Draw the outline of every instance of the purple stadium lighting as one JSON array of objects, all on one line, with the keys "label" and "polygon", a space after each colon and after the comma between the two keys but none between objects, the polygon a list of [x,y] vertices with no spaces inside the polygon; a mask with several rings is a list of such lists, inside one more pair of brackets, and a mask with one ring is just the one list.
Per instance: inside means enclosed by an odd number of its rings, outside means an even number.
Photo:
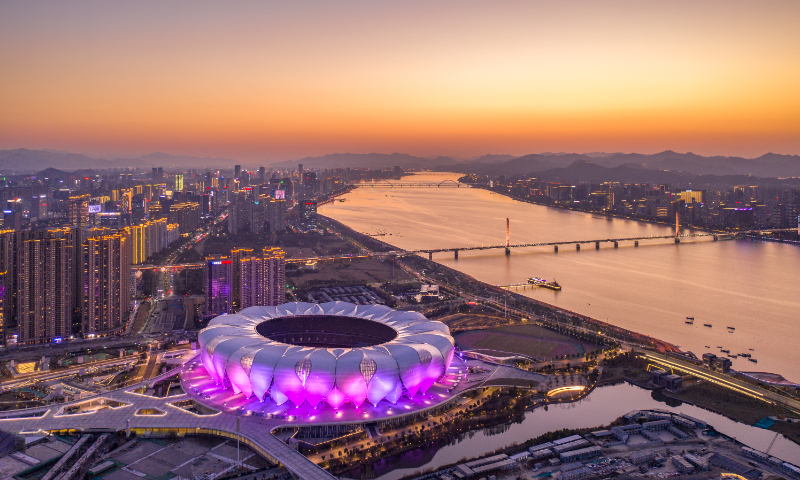
[{"label": "purple stadium lighting", "polygon": [[342,302],[332,302],[323,304],[291,303],[273,307],[250,307],[236,314],[220,316],[212,320],[198,337],[203,365],[217,383],[247,398],[254,396],[262,401],[269,396],[278,406],[289,402],[297,407],[305,403],[314,408],[325,402],[337,409],[348,402],[357,408],[366,401],[375,406],[383,399],[395,405],[402,395],[412,399],[417,393],[424,393],[446,373],[454,354],[454,341],[447,326],[440,322],[430,320],[416,312],[397,311],[385,306],[363,306]]}]

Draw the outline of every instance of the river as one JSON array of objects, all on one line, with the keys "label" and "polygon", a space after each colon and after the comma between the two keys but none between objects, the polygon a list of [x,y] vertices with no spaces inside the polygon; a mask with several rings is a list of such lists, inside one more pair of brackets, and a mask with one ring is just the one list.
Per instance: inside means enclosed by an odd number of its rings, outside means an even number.
[{"label": "river", "polygon": [[[559,292],[543,289],[518,290],[524,295],[673,343],[700,356],[707,351],[720,354],[718,346],[735,353],[750,352],[758,361],[757,365],[743,358],[732,359],[734,370],[775,372],[800,383],[800,322],[797,317],[800,310],[800,248],[792,245],[741,240],[716,242],[706,239],[684,240],[678,246],[669,240],[640,242],[639,248],[624,242],[616,249],[605,243],[596,251],[593,245],[583,245],[580,251],[566,244],[555,254],[552,247],[516,249],[507,257],[502,250],[460,252],[456,261],[451,253],[434,254],[434,260],[491,284],[501,285],[525,282],[529,276],[556,279],[564,288]],[[617,219],[529,204],[481,189],[463,188],[360,188],[346,195],[346,202],[335,202],[319,207],[319,212],[366,234],[386,233],[380,239],[403,249],[420,249],[505,244],[506,218],[510,219],[511,244],[670,235],[672,227],[622,219]],[[404,178],[401,182],[439,182],[460,177],[451,174],[422,174]],[[687,316],[695,316],[694,326],[684,323]]]}]

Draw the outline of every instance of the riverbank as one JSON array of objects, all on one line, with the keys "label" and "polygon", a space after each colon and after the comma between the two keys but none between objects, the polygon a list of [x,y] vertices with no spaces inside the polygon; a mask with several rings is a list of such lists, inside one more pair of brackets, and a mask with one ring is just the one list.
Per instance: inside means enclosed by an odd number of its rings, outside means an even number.
[{"label": "riverbank", "polygon": [[[665,397],[665,401],[674,400],[676,405],[686,403],[723,416],[734,421],[748,425],[754,425],[766,417],[790,418],[795,416],[792,412],[784,408],[730,390],[721,386],[686,375],[683,381],[684,388],[682,392],[671,392],[661,389],[654,395]],[[606,361],[597,386],[612,385],[621,381],[626,381],[641,388],[649,388],[651,375],[648,371],[649,364],[642,358],[628,353]],[[800,445],[800,423],[775,422],[768,430],[783,434],[790,440]]]},{"label": "riverbank", "polygon": [[[671,221],[662,221],[649,218],[628,216],[611,212],[589,210],[574,208],[564,205],[560,205],[537,201],[533,199],[517,196],[509,192],[504,192],[497,189],[479,185],[473,185],[473,188],[480,188],[505,197],[518,201],[526,203],[553,208],[565,211],[571,211],[590,214],[608,218],[612,218],[635,221],[643,223],[671,227],[675,227],[675,222]],[[737,233],[724,230],[711,229],[711,228],[688,224],[680,226],[683,228],[688,228],[701,231],[723,234],[728,234]]]},{"label": "riverbank", "polygon": [[[732,420],[750,425],[756,425],[766,417],[795,418],[793,412],[779,406],[760,401],[732,391],[711,383],[701,381],[687,388],[683,392],[677,393],[662,391],[663,396],[696,406],[724,416]],[[800,446],[800,423],[777,421],[767,429],[779,433],[780,433]]]}]

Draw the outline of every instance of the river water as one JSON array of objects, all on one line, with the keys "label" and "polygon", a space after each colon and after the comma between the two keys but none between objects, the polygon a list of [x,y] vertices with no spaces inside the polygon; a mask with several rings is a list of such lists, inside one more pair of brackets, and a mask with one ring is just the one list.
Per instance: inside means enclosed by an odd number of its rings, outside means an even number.
[{"label": "river water", "polygon": [[[659,409],[682,413],[705,421],[716,430],[760,451],[765,451],[776,436],[774,432],[735,422],[722,416],[688,404],[672,407],[654,399],[652,392],[627,384],[598,388],[581,401],[572,404],[550,405],[547,411],[541,408],[528,412],[521,423],[513,424],[501,433],[482,431],[477,431],[452,444],[438,448],[424,448],[378,462],[373,467],[374,471],[362,478],[377,478],[381,480],[392,480],[457,462],[466,458],[479,457],[516,442],[521,443],[545,433],[565,428],[589,428],[606,424],[633,410]],[[796,464],[800,462],[800,446],[779,435],[769,454]],[[350,472],[349,478],[361,478],[363,472]]]},{"label": "river water", "polygon": [[[494,285],[522,283],[531,275],[556,280],[564,287],[560,292],[530,288],[518,291],[525,295],[679,345],[699,356],[707,350],[720,355],[719,346],[735,353],[752,352],[757,364],[740,357],[732,360],[736,370],[774,372],[800,383],[800,291],[800,247],[785,244],[747,241],[714,241],[684,239],[679,246],[668,240],[640,242],[639,248],[624,242],[616,250],[612,244],[601,244],[600,251],[587,244],[578,252],[573,245],[562,245],[555,254],[552,247],[517,249],[508,257],[500,250],[461,252],[455,261],[452,253],[434,254],[434,260]],[[511,244],[669,235],[673,227],[620,219],[613,219],[524,203],[480,189],[463,188],[360,188],[346,195],[346,201],[323,205],[318,212],[342,222],[360,232],[385,235],[378,238],[403,249],[445,248],[505,244],[506,218],[510,219]],[[422,174],[404,178],[403,182],[437,182],[458,178],[458,174]],[[694,326],[684,323],[687,316],[695,316]]]}]

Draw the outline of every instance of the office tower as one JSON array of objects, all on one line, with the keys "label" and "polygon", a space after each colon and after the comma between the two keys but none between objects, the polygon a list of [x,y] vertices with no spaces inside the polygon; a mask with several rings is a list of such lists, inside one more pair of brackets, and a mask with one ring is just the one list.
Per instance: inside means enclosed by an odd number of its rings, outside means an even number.
[{"label": "office tower", "polygon": [[241,285],[238,291],[240,298],[238,302],[240,309],[256,306],[276,306],[285,303],[285,252],[279,248],[265,248],[260,256],[252,256],[240,258],[240,279]]},{"label": "office tower", "polygon": [[46,218],[48,213],[48,198],[47,194],[42,193],[44,194],[34,195],[33,194],[32,199],[30,212],[31,216],[40,219]]},{"label": "office tower", "polygon": [[101,233],[95,236],[91,232],[82,245],[82,302],[81,315],[82,333],[85,338],[92,336],[119,332],[123,326],[123,316],[129,310],[130,290],[130,260],[129,231],[123,229],[114,234]]},{"label": "office tower", "polygon": [[21,224],[22,220],[21,211],[17,210],[4,210],[3,215],[3,228],[11,230],[18,230],[21,228]]},{"label": "office tower", "polygon": [[309,171],[304,173],[302,177],[302,182],[303,192],[307,195],[313,195],[316,191],[316,172]]},{"label": "office tower", "polygon": [[300,202],[300,223],[303,228],[308,229],[315,229],[317,226],[317,202],[315,201],[306,200]]},{"label": "office tower", "polygon": [[281,200],[270,200],[267,205],[267,210],[266,221],[269,227],[269,233],[283,232],[286,227],[286,214],[287,208],[285,200],[279,199]]},{"label": "office tower", "polygon": [[70,335],[72,314],[75,297],[73,285],[75,281],[74,271],[76,230],[68,228],[45,230],[32,230],[19,232],[16,242],[17,246],[16,264],[17,272],[17,316],[19,344],[32,344],[50,342]]},{"label": "office tower", "polygon": [[[275,199],[282,198],[286,200],[292,200],[294,193],[294,184],[291,179],[287,178],[283,178],[279,184],[279,188],[276,192]],[[279,192],[282,190],[284,192],[281,194],[283,197],[279,196]]]},{"label": "office tower", "polygon": [[206,193],[201,195],[201,213],[204,215],[209,215],[212,210],[212,202],[213,196],[210,194]]},{"label": "office tower", "polygon": [[90,197],[87,193],[83,195],[73,196],[69,197],[69,222],[73,227],[82,228],[89,226],[89,211],[88,207]]},{"label": "office tower", "polygon": [[179,192],[183,191],[184,187],[184,176],[181,174],[176,174],[175,177],[175,186],[174,190],[178,192]]},{"label": "office tower", "polygon": [[302,180],[303,172],[303,164],[301,163],[299,164],[298,165],[298,180]]},{"label": "office tower", "polygon": [[393,170],[393,174],[395,178],[396,179],[400,179],[402,176],[403,172],[403,168],[399,166],[394,166]]},{"label": "office tower", "polygon": [[238,179],[237,180],[241,178],[241,165],[235,165],[234,168],[234,179]]},{"label": "office tower", "polygon": [[206,314],[209,316],[215,316],[223,314],[232,313],[232,309],[233,301],[232,296],[233,276],[231,259],[227,257],[218,255],[206,257],[205,275],[206,273]]},{"label": "office tower", "polygon": [[163,182],[164,177],[163,174],[163,167],[153,167],[151,176],[154,183],[159,183]]},{"label": "office tower", "polygon": [[263,183],[266,182],[266,169],[264,166],[260,166],[258,172],[258,179],[259,183]]}]

